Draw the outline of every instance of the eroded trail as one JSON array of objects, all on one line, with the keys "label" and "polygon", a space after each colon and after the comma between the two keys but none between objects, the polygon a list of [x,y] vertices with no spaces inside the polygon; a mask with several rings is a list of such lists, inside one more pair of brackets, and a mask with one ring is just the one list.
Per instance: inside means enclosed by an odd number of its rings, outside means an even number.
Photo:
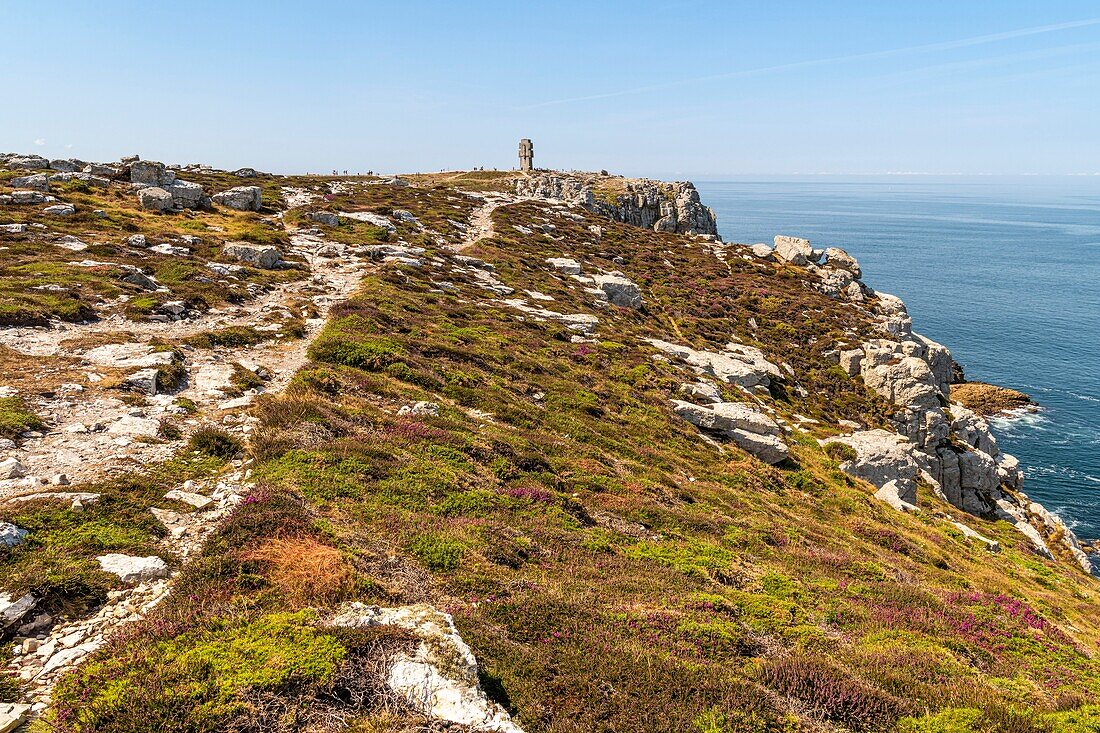
[{"label": "eroded trail", "polygon": [[[238,413],[257,394],[281,390],[303,362],[309,342],[322,325],[332,305],[346,299],[356,287],[370,261],[350,248],[329,242],[320,234],[292,233],[290,253],[309,263],[308,277],[282,284],[245,305],[214,309],[190,319],[164,323],[134,322],[115,314],[91,324],[65,324],[50,328],[22,328],[0,330],[0,343],[21,355],[64,358],[66,368],[56,374],[59,383],[49,396],[35,398],[32,408],[51,428],[42,434],[32,435],[6,453],[21,462],[23,476],[0,481],[0,498],[35,491],[48,483],[84,482],[167,458],[181,445],[182,436],[174,440],[162,430],[162,421],[176,421],[183,434],[205,421],[217,421],[232,431],[246,432],[247,425]],[[252,328],[271,339],[258,343],[207,349],[182,346],[183,388],[151,395],[156,368],[172,363],[172,354],[158,349],[158,344],[185,344],[189,338],[236,327]],[[242,391],[233,384],[238,364],[257,377],[255,386]],[[283,338],[278,335],[287,323],[303,323],[305,338]],[[106,388],[122,379],[136,388],[127,392]],[[44,359],[45,371],[52,360]]]},{"label": "eroded trail", "polygon": [[[72,484],[89,484],[122,472],[130,472],[164,461],[180,450],[192,429],[213,422],[246,443],[255,420],[246,410],[258,394],[281,392],[306,361],[308,346],[322,328],[333,306],[350,298],[366,273],[379,268],[377,247],[357,247],[331,241],[319,229],[291,230],[289,254],[308,265],[308,276],[279,285],[244,305],[213,309],[183,320],[164,323],[136,322],[115,314],[87,324],[59,324],[50,328],[13,328],[0,330],[0,344],[21,357],[39,357],[59,386],[31,405],[49,426],[6,452],[21,463],[23,476],[0,480],[0,502],[13,503],[46,496],[79,506],[94,503],[98,496]],[[32,716],[47,707],[57,680],[102,645],[118,627],[141,620],[169,594],[171,578],[168,567],[159,556],[142,558],[120,555],[125,587],[109,593],[107,602],[90,617],[59,622],[45,614],[25,618],[9,671],[26,684],[23,702],[0,715],[0,724]],[[209,478],[164,487],[166,505],[191,504],[193,512],[154,507],[150,509],[167,530],[159,555],[187,560],[251,489],[250,459],[234,460],[228,471]],[[184,344],[188,339],[235,327],[271,332],[272,338],[259,344],[205,348],[182,347],[185,380],[181,388],[157,395],[110,388],[120,380],[133,379],[168,363],[158,344]],[[493,234],[491,213],[507,200],[494,198],[472,212],[464,241],[448,245],[457,251]],[[234,372],[242,367],[264,381],[234,397]],[[304,336],[296,338],[277,337],[286,322],[304,323]],[[165,435],[165,422],[180,426],[180,434]],[[11,601],[34,604],[37,599],[29,596]]]}]

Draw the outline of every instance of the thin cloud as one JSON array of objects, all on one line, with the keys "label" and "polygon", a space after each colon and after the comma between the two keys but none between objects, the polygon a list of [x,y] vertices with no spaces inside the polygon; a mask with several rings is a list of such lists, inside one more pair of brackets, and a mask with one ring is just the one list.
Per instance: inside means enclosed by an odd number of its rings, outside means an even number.
[{"label": "thin cloud", "polygon": [[823,58],[689,78],[657,84],[603,93],[546,101],[517,108],[521,110],[528,110],[580,102],[598,100],[669,89],[690,84],[752,76],[802,68],[806,68],[851,61],[883,58],[907,54],[958,49],[1036,35],[1091,26],[1100,25],[1100,18],[1094,18],[1027,28],[948,41],[842,56]]},{"label": "thin cloud", "polygon": [[41,147],[41,146],[45,146],[48,142],[43,138],[38,138],[34,140],[34,145]]}]

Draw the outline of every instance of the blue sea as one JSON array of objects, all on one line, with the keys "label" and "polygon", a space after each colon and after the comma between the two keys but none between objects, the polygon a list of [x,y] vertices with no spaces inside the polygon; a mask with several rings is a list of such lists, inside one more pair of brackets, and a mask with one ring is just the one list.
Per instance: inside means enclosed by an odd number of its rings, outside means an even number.
[{"label": "blue sea", "polygon": [[1039,412],[1013,420],[995,420],[994,427],[1002,449],[1018,457],[1025,471],[1025,492],[1061,516],[1083,539],[1100,538],[1100,177],[938,177],[901,175],[876,177],[818,176],[738,178],[720,181],[695,181],[704,202],[715,210],[723,239],[742,243],[769,242],[779,233],[809,238],[815,247],[842,246],[860,261],[866,282],[876,289],[900,296],[908,306],[916,330],[949,347],[968,378],[1024,390],[1043,407]]}]

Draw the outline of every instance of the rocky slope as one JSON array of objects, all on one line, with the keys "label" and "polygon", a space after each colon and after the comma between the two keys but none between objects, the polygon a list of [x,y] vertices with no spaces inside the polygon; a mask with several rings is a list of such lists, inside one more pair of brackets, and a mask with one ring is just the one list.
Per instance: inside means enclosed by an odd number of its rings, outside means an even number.
[{"label": "rocky slope", "polygon": [[459,174],[391,179],[294,177],[164,166],[132,158],[108,164],[0,156],[1,387],[0,594],[9,676],[0,680],[0,730],[40,714],[40,724],[64,731],[354,730],[1079,731],[1100,726],[1097,589],[1073,532],[1023,493],[1017,462],[1000,451],[984,419],[952,400],[952,361],[947,348],[915,333],[901,300],[873,290],[849,254],[780,235],[773,246],[722,243],[693,186],[599,176]]}]

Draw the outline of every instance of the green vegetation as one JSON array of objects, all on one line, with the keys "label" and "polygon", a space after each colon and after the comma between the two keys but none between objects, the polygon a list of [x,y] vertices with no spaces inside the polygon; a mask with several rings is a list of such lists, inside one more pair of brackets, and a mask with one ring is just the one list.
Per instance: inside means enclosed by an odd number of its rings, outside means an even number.
[{"label": "green vegetation", "polygon": [[25,431],[42,429],[43,425],[42,421],[27,408],[23,400],[18,397],[2,397],[0,401],[0,437],[9,438],[15,438]]},{"label": "green vegetation", "polygon": [[[449,271],[457,292],[443,292],[430,268],[383,269],[368,276],[356,297],[336,308],[285,394],[257,398],[251,451],[256,487],[182,572],[170,597],[148,618],[98,652],[57,691],[52,721],[59,731],[189,731],[278,729],[274,711],[295,710],[302,730],[334,710],[354,727],[381,713],[380,682],[368,671],[407,640],[344,636],[318,621],[345,599],[383,605],[425,602],[447,609],[479,660],[483,682],[529,732],[681,730],[709,733],[807,733],[820,730],[1015,733],[1091,730],[1100,691],[1098,586],[1066,564],[1038,558],[1014,527],[976,518],[967,521],[1004,547],[998,556],[948,530],[934,516],[947,506],[922,495],[929,512],[895,513],[837,468],[851,453],[817,444],[843,419],[884,426],[892,408],[831,364],[826,353],[875,334],[865,316],[806,287],[797,271],[733,257],[724,263],[685,239],[587,217],[559,216],[532,202],[496,210],[496,236],[466,252],[491,261],[508,286],[550,294],[559,312],[593,312],[590,296],[547,270],[544,259],[568,251],[594,268],[624,270],[646,293],[644,310],[600,309],[600,343],[574,343],[571,330],[487,303],[473,277]],[[649,336],[708,349],[737,337],[795,371],[761,398],[781,416],[804,415],[819,422],[789,436],[791,461],[767,467],[729,444],[720,453],[667,404],[689,373],[654,355]],[[144,481],[85,512],[78,530],[55,505],[27,518],[34,540],[78,567],[70,573],[92,598],[106,586],[82,560],[106,545],[136,551],[157,538],[147,510],[155,489]],[[333,210],[410,211],[434,230],[447,233],[474,205],[441,177],[422,177],[423,189],[370,185],[326,202]],[[201,465],[219,465],[243,449],[219,428],[196,430],[185,454]],[[28,552],[2,560],[20,588],[48,575]],[[443,406],[438,416],[398,415],[398,408],[425,399]],[[403,222],[398,235],[443,257],[437,243]],[[253,332],[206,334],[192,345],[212,349]],[[538,231],[553,216],[554,236],[520,234],[516,226]],[[371,686],[369,693],[349,692],[352,678]],[[339,226],[375,241],[382,235]]]}]

